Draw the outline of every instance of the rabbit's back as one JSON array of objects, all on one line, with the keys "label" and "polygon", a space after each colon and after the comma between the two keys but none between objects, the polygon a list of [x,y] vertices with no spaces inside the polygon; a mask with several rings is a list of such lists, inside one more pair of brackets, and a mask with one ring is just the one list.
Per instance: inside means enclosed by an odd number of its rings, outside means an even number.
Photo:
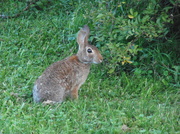
[{"label": "rabbit's back", "polygon": [[41,102],[49,100],[57,102],[62,102],[66,97],[70,95],[70,93],[73,89],[77,87],[78,88],[84,83],[89,73],[90,66],[89,64],[85,64],[78,61],[78,57],[75,55],[54,63],[45,70],[43,74],[39,77],[35,83],[33,91],[33,97],[35,102]]}]

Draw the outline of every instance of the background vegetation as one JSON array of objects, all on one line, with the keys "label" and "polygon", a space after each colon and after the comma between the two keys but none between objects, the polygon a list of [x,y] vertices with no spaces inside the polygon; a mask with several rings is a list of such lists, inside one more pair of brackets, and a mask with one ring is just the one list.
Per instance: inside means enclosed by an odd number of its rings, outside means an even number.
[{"label": "background vegetation", "polygon": [[[171,134],[180,133],[179,124],[179,115],[180,64],[180,48],[179,46],[180,38],[179,34],[180,30],[180,2],[177,0],[150,0],[146,1],[132,0],[99,0],[91,1],[59,0],[55,1],[49,0],[1,0],[0,5],[0,79],[0,111],[0,133],[80,133],[147,133],[154,134],[169,133]],[[62,59],[77,52],[76,33],[84,24],[88,24],[91,30],[91,34],[90,41],[100,49],[105,61],[100,65],[93,65],[89,76],[86,82],[82,87],[79,93],[79,100],[73,101],[68,100],[61,104],[50,105],[34,104],[32,100],[32,87],[34,82],[44,69],[54,62]]]}]

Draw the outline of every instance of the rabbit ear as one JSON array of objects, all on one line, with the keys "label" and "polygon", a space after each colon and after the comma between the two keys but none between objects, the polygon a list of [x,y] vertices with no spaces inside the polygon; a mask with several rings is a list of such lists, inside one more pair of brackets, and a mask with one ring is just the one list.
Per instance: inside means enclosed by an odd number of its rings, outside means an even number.
[{"label": "rabbit ear", "polygon": [[83,48],[87,45],[85,44],[88,44],[88,39],[90,31],[88,26],[86,24],[78,33],[77,40],[78,45],[79,43],[79,49]]}]

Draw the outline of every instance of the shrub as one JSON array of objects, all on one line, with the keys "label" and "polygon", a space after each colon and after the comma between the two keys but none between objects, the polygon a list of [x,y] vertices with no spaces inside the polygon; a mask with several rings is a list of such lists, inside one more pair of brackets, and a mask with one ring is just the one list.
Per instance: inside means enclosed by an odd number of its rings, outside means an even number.
[{"label": "shrub", "polygon": [[85,12],[84,17],[86,19],[88,19],[95,29],[93,34],[98,46],[100,45],[107,60],[106,65],[108,68],[108,73],[118,73],[118,71],[124,64],[133,63],[134,61],[133,56],[135,56],[139,51],[143,51],[143,48],[152,42],[159,39],[164,40],[166,36],[169,31],[169,27],[166,26],[173,22],[168,12],[172,7],[171,6],[161,7],[161,0],[150,0],[145,2],[143,1],[133,1],[127,0],[123,2],[118,1],[114,1],[104,0],[103,1],[97,0],[98,1],[83,4]]}]

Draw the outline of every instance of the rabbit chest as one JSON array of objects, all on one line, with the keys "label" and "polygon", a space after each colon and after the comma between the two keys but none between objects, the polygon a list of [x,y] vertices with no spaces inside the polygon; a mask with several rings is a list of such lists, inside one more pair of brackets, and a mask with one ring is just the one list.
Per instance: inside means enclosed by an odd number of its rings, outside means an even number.
[{"label": "rabbit chest", "polygon": [[80,62],[79,61],[77,57],[78,56],[74,56],[70,57],[68,61],[69,61],[69,65],[72,67],[71,74],[71,78],[72,82],[69,83],[72,83],[72,87],[74,84],[74,86],[78,86],[80,87],[86,80],[90,70],[90,64],[87,64]]}]

